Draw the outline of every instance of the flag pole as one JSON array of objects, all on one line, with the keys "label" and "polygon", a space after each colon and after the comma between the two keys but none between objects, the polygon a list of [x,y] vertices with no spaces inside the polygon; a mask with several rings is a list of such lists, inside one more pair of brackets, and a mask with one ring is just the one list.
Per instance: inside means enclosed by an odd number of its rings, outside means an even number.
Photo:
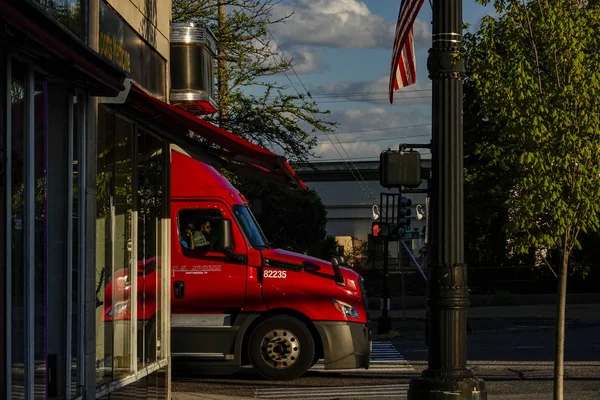
[{"label": "flag pole", "polygon": [[462,0],[433,0],[433,27],[432,44],[427,61],[429,76],[432,81],[432,181],[430,218],[429,255],[430,265],[427,294],[427,325],[428,367],[420,377],[411,380],[407,400],[435,399],[470,400],[487,400],[487,392],[483,381],[476,378],[466,365],[467,357],[467,310],[469,305],[467,281],[467,269],[464,263],[463,219],[463,139],[462,116],[462,79],[464,72],[464,62],[458,57],[462,39]]}]

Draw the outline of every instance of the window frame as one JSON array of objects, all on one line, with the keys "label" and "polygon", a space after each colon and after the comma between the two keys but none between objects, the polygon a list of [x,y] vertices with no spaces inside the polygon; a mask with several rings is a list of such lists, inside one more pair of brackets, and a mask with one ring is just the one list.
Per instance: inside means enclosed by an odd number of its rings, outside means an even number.
[{"label": "window frame", "polygon": [[[179,248],[184,256],[190,258],[202,259],[207,258],[214,254],[225,255],[225,253],[223,250],[219,251],[215,251],[211,249],[210,251],[204,251],[193,249],[183,247],[182,242],[182,237],[181,214],[187,212],[192,212],[204,210],[213,210],[220,215],[213,217],[207,216],[204,218],[210,218],[219,219],[223,221],[228,219],[224,213],[217,207],[203,206],[204,207],[183,208],[179,209],[177,213],[177,240]],[[234,244],[234,239],[232,236],[232,244]]]},{"label": "window frame", "polygon": [[[170,239],[170,165],[170,147],[168,141],[157,130],[114,108],[107,104],[101,104],[106,112],[111,114],[116,118],[121,118],[132,124],[131,136],[133,150],[132,159],[132,225],[131,229],[132,245],[132,253],[130,271],[137,271],[138,255],[138,199],[138,173],[137,169],[138,157],[138,132],[144,132],[150,134],[162,141],[162,155],[161,159],[163,163],[162,198],[163,210],[158,226],[163,241],[159,244],[161,251],[161,299],[157,299],[161,304],[161,310],[170,310]],[[137,310],[137,295],[130,295],[131,318],[130,325],[130,341],[131,345],[129,373],[127,375],[113,376],[110,381],[96,385],[96,398],[101,397],[130,384],[168,365],[170,352],[170,337],[169,332],[170,312],[160,312],[160,320],[155,323],[161,325],[161,345],[160,358],[157,353],[156,360],[140,367],[137,361],[137,323],[138,319]],[[137,293],[137,279],[131,279],[130,293]],[[113,305],[114,303],[114,288],[113,290]]]}]

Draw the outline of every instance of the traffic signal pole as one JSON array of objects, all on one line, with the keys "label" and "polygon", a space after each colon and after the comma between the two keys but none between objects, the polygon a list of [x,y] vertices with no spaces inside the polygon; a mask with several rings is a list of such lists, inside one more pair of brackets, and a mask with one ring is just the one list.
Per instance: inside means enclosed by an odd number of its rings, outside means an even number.
[{"label": "traffic signal pole", "polygon": [[476,378],[466,365],[467,317],[468,300],[467,269],[464,262],[463,221],[463,141],[462,118],[462,78],[464,71],[463,61],[457,58],[462,38],[462,0],[433,0],[433,24],[432,47],[429,52],[428,63],[429,75],[432,81],[432,186],[430,215],[429,274],[427,293],[427,319],[428,367],[419,378],[411,380],[408,395],[408,400],[433,399],[439,400],[450,399],[488,399],[484,382]]},{"label": "traffic signal pole", "polygon": [[390,304],[389,281],[388,283],[389,275],[389,260],[388,253],[389,241],[387,238],[383,238],[383,297],[382,312],[381,316],[378,321],[378,333],[381,334],[389,332],[391,328],[391,318],[388,314],[388,309]]}]

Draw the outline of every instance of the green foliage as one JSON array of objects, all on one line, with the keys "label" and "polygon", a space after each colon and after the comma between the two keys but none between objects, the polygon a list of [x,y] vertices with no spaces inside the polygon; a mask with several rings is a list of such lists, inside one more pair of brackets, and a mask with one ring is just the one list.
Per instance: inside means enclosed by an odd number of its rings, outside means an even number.
[{"label": "green foliage", "polygon": [[369,259],[368,242],[363,240],[355,240],[352,248],[345,251],[346,260],[349,265],[353,268],[358,270],[367,268],[369,264],[368,261]]},{"label": "green foliage", "polygon": [[[218,77],[216,100],[220,114],[206,119],[258,145],[283,153],[292,162],[307,160],[316,144],[315,131],[331,132],[335,124],[325,121],[323,117],[330,112],[320,110],[315,102],[303,93],[291,95],[284,92],[287,87],[274,83],[273,76],[290,72],[294,62],[277,53],[278,46],[269,32],[269,25],[284,22],[289,16],[273,20],[273,8],[278,2],[270,0],[222,0],[209,2],[202,0],[173,0],[173,22],[197,22],[206,24],[216,36],[218,49],[216,70]],[[304,192],[263,182],[259,182],[222,171],[249,199],[261,199],[263,213],[256,216],[266,235],[278,247],[312,255],[324,259],[330,258],[336,243],[332,237],[326,237],[325,224],[326,210],[314,191]],[[219,12],[219,6],[225,6],[227,11],[225,19]]]},{"label": "green foliage", "polygon": [[[272,77],[291,70],[293,62],[277,53],[277,45],[269,33],[269,25],[284,22],[289,16],[274,20],[272,10],[277,3],[271,0],[225,0],[208,2],[203,0],[173,0],[173,22],[197,22],[204,23],[213,30],[217,39],[218,55],[217,73],[219,78],[216,99],[220,115],[208,119],[222,127],[262,146],[283,151],[285,156],[292,161],[306,161],[316,144],[314,133],[318,131],[331,131],[334,125],[323,118],[330,111],[321,111],[316,103],[303,93],[292,95],[283,92],[289,87],[274,83]],[[225,19],[219,17],[219,4],[227,6],[227,15]]]},{"label": "green foliage", "polygon": [[523,2],[512,0],[497,0],[493,2],[499,17],[485,17],[478,33],[466,35],[464,44],[469,75],[466,84],[472,85],[481,100],[479,116],[493,127],[498,137],[494,140],[483,141],[478,147],[479,156],[493,161],[488,164],[504,171],[519,170],[511,180],[505,207],[509,210],[507,230],[512,238],[512,250],[525,254],[532,248],[546,247],[561,250],[565,264],[572,249],[579,246],[578,237],[580,231],[596,231],[599,227],[600,187],[600,68],[600,36],[596,35],[600,27],[600,10],[597,4],[568,0]]},{"label": "green foliage", "polygon": [[[267,237],[275,247],[306,254],[325,259],[329,259],[337,243],[332,237],[326,237],[326,210],[319,197],[313,190],[301,191],[272,183],[258,182],[242,178],[239,183],[239,187],[249,201],[255,203],[253,208],[258,222]],[[260,212],[256,203],[260,198]]]},{"label": "green foliage", "polygon": [[464,145],[464,188],[465,204],[464,208],[465,222],[465,261],[469,266],[496,265],[504,265],[509,263],[506,232],[501,228],[508,222],[508,214],[505,206],[511,187],[519,170],[510,166],[497,157],[496,152],[488,153],[491,144],[499,146],[500,137],[487,117],[482,117],[482,102],[471,80],[464,83],[463,107]]},{"label": "green foliage", "polygon": [[324,239],[320,241],[316,244],[309,250],[308,254],[314,257],[329,261],[333,256],[337,248],[338,244],[335,238],[331,235],[327,235]]}]

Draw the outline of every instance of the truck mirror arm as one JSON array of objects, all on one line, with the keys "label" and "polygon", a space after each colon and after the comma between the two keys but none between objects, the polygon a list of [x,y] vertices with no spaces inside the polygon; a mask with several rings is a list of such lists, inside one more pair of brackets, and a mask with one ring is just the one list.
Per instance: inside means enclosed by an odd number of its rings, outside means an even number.
[{"label": "truck mirror arm", "polygon": [[242,254],[235,254],[231,248],[226,248],[222,250],[228,261],[233,263],[240,264],[246,264],[246,255]]},{"label": "truck mirror arm", "polygon": [[335,277],[335,281],[338,285],[343,286],[345,286],[345,283],[343,275],[340,269],[340,268],[339,264],[334,264],[332,263],[333,268]]}]

